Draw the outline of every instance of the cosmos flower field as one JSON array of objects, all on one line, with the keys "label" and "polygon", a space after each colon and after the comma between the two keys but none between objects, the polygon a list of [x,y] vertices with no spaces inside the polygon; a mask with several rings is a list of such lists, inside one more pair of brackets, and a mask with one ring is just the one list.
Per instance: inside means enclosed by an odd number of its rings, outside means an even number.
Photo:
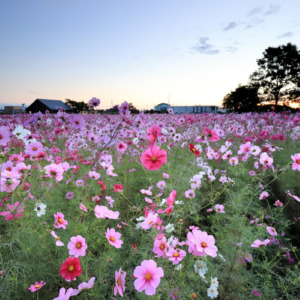
[{"label": "cosmos flower field", "polygon": [[300,250],[300,113],[197,114],[174,115],[171,111],[167,114],[130,114],[127,104],[123,103],[116,115],[82,114],[68,114],[62,111],[55,114],[2,115],[0,119],[0,161],[1,165],[0,202],[0,299],[232,299],[300,299]]}]

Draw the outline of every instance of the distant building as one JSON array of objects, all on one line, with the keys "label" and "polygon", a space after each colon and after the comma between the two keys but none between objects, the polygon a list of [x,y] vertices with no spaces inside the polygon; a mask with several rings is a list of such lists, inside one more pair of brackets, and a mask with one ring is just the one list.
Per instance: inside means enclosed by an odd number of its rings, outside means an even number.
[{"label": "distant building", "polygon": [[59,109],[61,109],[67,112],[71,112],[74,110],[71,108],[66,104],[63,101],[59,100],[40,99],[36,99],[31,105],[26,108],[26,112],[30,112],[34,113],[39,112],[45,113],[47,111],[50,113],[55,113],[59,111]]},{"label": "distant building", "polygon": [[195,106],[169,106],[171,105],[164,103],[162,103],[158,105],[153,108],[157,111],[164,111],[168,109],[168,108],[172,108],[174,114],[180,114],[193,113],[197,114],[202,113],[216,113],[219,111],[219,107],[217,106],[203,106],[199,105]]},{"label": "distant building", "polygon": [[22,113],[24,112],[22,106],[4,106],[4,110],[3,113],[6,114],[15,114]]},{"label": "distant building", "polygon": [[169,107],[170,109],[170,105],[166,103],[161,103],[154,107],[154,110],[159,111],[167,111],[168,109]]}]

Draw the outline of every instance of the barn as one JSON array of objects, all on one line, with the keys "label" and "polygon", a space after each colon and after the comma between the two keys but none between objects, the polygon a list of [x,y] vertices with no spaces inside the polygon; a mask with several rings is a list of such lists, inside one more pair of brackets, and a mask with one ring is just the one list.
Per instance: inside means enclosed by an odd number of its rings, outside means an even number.
[{"label": "barn", "polygon": [[60,100],[40,99],[36,99],[31,105],[26,108],[26,112],[37,113],[35,112],[40,112],[44,113],[47,111],[50,113],[56,113],[60,110],[63,110],[67,112],[71,112],[74,110],[71,108],[62,101]]}]

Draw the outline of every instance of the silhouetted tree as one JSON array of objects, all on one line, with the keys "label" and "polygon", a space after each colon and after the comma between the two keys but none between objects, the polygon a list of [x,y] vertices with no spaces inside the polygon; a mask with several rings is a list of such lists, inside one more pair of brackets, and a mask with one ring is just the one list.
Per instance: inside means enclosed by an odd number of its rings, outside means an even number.
[{"label": "silhouetted tree", "polygon": [[139,112],[139,110],[131,103],[129,103],[129,108],[130,112],[134,114],[138,114]]},{"label": "silhouetted tree", "polygon": [[80,102],[69,99],[65,99],[65,103],[72,108],[73,108],[75,113],[78,113],[82,111],[88,111],[89,109],[89,105],[86,103],[82,101]]},{"label": "silhouetted tree", "polygon": [[[250,77],[250,83],[259,86],[259,91],[264,97],[264,101],[270,102],[274,101],[276,107],[281,96],[282,96],[290,91],[296,91],[300,86],[300,51],[298,51],[297,46],[289,43],[278,47],[268,47],[263,53],[263,58],[257,60],[258,68]],[[297,93],[291,93],[288,94],[290,98],[296,97]]]},{"label": "silhouetted tree", "polygon": [[256,86],[239,85],[234,91],[232,91],[225,96],[222,102],[222,106],[226,109],[235,110],[233,111],[240,112],[248,112],[255,111],[257,110],[257,106],[261,101],[261,100],[258,96],[258,87]]}]

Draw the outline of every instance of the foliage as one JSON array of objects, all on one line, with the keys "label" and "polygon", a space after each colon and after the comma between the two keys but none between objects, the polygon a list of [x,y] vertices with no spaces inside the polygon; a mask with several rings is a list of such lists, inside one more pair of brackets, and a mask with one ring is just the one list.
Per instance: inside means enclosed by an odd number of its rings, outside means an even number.
[{"label": "foliage", "polygon": [[[250,77],[250,83],[259,86],[261,94],[264,96],[264,101],[271,102],[269,101],[274,101],[276,107],[281,99],[280,99],[284,94],[288,94],[290,100],[296,96],[294,91],[300,87],[300,52],[295,45],[290,43],[277,47],[268,47],[263,53],[263,57],[257,60],[258,68]],[[285,100],[283,96],[281,100]]]},{"label": "foliage", "polygon": [[239,113],[246,112],[257,111],[257,106],[261,101],[261,100],[258,96],[258,88],[254,86],[240,85],[233,91],[232,91],[224,97],[222,104],[222,106],[226,109],[232,110]]},{"label": "foliage", "polygon": [[75,110],[74,112],[77,113],[84,111],[88,111],[90,109],[88,105],[88,104],[83,101],[81,101],[81,102],[69,99],[66,99],[65,101],[65,105],[66,104]]}]

